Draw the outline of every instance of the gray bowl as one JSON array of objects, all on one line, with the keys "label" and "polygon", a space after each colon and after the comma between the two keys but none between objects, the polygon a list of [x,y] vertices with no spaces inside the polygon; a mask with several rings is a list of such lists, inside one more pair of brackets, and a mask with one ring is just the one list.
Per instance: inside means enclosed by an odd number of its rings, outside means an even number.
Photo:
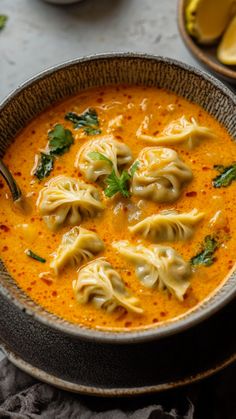
[{"label": "gray bowl", "polygon": [[[98,394],[100,389],[108,395],[113,388],[125,389],[124,383],[130,388],[135,388],[131,372],[137,371],[136,381],[139,388],[147,386],[153,387],[157,381],[150,383],[150,379],[140,363],[140,356],[147,350],[159,354],[159,359],[154,361],[158,372],[164,366],[168,370],[168,363],[166,359],[168,342],[172,351],[175,340],[188,335],[188,329],[197,330],[197,324],[207,319],[232,300],[236,295],[235,271],[217,291],[194,310],[186,314],[176,321],[170,321],[147,330],[140,331],[111,333],[92,330],[74,325],[49,313],[30,299],[27,295],[22,292],[1,263],[0,268],[0,296],[1,304],[0,335],[12,357],[21,361],[21,367],[28,364],[35,370],[30,372],[39,376],[39,371],[46,374],[45,381],[50,381],[47,375],[77,385],[76,391],[85,391]],[[166,88],[200,105],[224,125],[233,138],[236,138],[236,99],[233,93],[220,82],[214,78],[189,66],[170,59],[137,54],[105,54],[71,61],[44,72],[22,85],[6,99],[0,107],[0,156],[3,156],[7,148],[17,133],[33,118],[52,104],[89,87],[113,84],[134,84]],[[177,380],[181,382],[186,376],[175,374],[166,379],[165,374],[161,377],[162,382]],[[148,374],[153,372],[153,364],[146,362],[145,370],[150,368]],[[128,375],[124,375],[123,365]],[[185,338],[185,346],[189,339]]]}]

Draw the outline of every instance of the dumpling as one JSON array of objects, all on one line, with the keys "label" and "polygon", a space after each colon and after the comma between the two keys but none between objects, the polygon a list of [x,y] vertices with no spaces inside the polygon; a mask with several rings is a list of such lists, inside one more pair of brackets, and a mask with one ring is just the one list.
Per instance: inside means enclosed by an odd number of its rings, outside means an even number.
[{"label": "dumpling", "polygon": [[[101,176],[109,175],[113,168],[117,176],[119,175],[118,170],[120,166],[123,166],[132,162],[132,156],[131,152],[129,148],[126,144],[116,140],[113,136],[107,136],[94,140],[93,140],[86,143],[81,147],[77,155],[75,163],[75,167],[79,168],[80,172],[90,181],[94,182]],[[103,156],[105,158],[100,158]]]},{"label": "dumpling", "polygon": [[192,171],[180,158],[174,150],[168,148],[158,147],[145,147],[140,153],[137,159],[138,167],[133,176],[131,190],[133,194],[141,197],[142,198],[151,200],[155,202],[170,202],[178,199],[182,191],[183,186],[192,179]]},{"label": "dumpling", "polygon": [[90,301],[98,308],[102,308],[109,312],[113,312],[117,307],[123,307],[127,310],[139,314],[143,313],[143,309],[140,307],[138,299],[130,295],[126,289],[123,281],[119,274],[105,258],[98,258],[80,268],[78,272],[78,279],[73,281],[73,288],[77,301],[82,304],[86,304]]},{"label": "dumpling", "polygon": [[145,238],[149,239],[154,242],[168,241],[187,240],[193,235],[196,224],[200,222],[204,216],[204,213],[198,212],[197,208],[187,213],[179,213],[175,211],[163,211],[157,214],[147,217],[141,221],[134,225],[129,227],[129,231],[135,234],[139,234]]},{"label": "dumpling", "polygon": [[58,248],[56,252],[52,255],[53,259],[49,266],[54,270],[56,275],[58,275],[59,271],[65,266],[69,264],[74,267],[78,266],[82,263],[90,259],[96,254],[102,251],[105,247],[103,242],[95,232],[85,229],[81,227],[76,226],[63,235],[61,243]]},{"label": "dumpling", "polygon": [[156,136],[143,133],[143,130],[147,130],[148,126],[147,118],[143,123],[137,132],[137,137],[145,141],[153,143],[157,145],[174,145],[185,142],[189,147],[189,148],[193,148],[194,146],[198,145],[201,140],[215,137],[215,134],[208,127],[200,126],[194,118],[187,119],[186,116],[182,116],[182,117],[178,119],[173,121],[168,125],[166,127],[161,134]]},{"label": "dumpling", "polygon": [[82,217],[87,216],[94,217],[98,211],[101,211],[104,207],[99,198],[98,190],[93,186],[77,180],[73,178],[60,175],[50,180],[40,192],[37,202],[38,209],[49,229],[54,230],[66,223],[66,224],[73,225],[80,224]]},{"label": "dumpling", "polygon": [[145,286],[149,288],[157,288],[161,290],[166,289],[174,295],[175,295],[181,302],[190,284],[189,279],[191,272],[190,264],[184,261],[182,257],[171,247],[156,245],[150,245],[148,248],[140,244],[133,246],[127,241],[121,241],[113,243],[113,246],[117,251],[129,261],[135,265],[135,271],[137,276],[143,284]]}]

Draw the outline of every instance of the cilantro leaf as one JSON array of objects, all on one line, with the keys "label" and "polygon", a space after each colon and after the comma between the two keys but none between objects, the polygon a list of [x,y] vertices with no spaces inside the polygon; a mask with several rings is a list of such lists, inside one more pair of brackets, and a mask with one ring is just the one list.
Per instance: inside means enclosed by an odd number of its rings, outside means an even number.
[{"label": "cilantro leaf", "polygon": [[5,26],[8,19],[8,16],[4,15],[0,15],[0,30],[2,30]]},{"label": "cilantro leaf", "polygon": [[48,132],[49,142],[49,146],[50,154],[53,155],[61,155],[68,151],[70,147],[74,142],[74,140],[72,134],[70,130],[66,129],[60,124],[56,124],[52,130]]},{"label": "cilantro leaf", "polygon": [[36,260],[42,263],[45,263],[46,261],[46,259],[42,258],[43,257],[39,256],[29,249],[28,248],[25,252],[27,256],[31,257],[31,258]]},{"label": "cilantro leaf", "polygon": [[91,151],[93,152],[88,153],[88,155],[91,159],[95,161],[99,161],[101,160],[105,161],[111,165],[112,167],[113,165],[112,161],[103,154],[99,152],[95,151]]},{"label": "cilantro leaf", "polygon": [[81,114],[78,114],[74,112],[70,112],[65,115],[65,119],[68,120],[74,124],[74,129],[84,128],[84,132],[88,135],[94,135],[99,134],[101,133],[101,129],[99,127],[99,123],[98,116],[96,110],[92,108],[89,108]]},{"label": "cilantro leaf", "polygon": [[105,161],[110,164],[113,168],[111,173],[106,178],[105,182],[107,186],[104,191],[105,195],[110,198],[116,194],[117,193],[121,193],[121,195],[127,198],[130,196],[129,187],[129,183],[132,177],[137,169],[139,165],[138,161],[134,163],[131,167],[129,171],[123,170],[123,171],[120,176],[117,176],[114,169],[112,161],[109,159],[103,154],[99,152],[95,151],[88,153],[89,157],[96,161],[101,160]]},{"label": "cilantro leaf", "polygon": [[226,187],[230,185],[235,179],[236,181],[236,163],[233,164],[225,167],[221,165],[215,165],[214,168],[219,171],[220,174],[213,179],[213,185],[215,188]]},{"label": "cilantro leaf", "polygon": [[214,254],[218,247],[218,243],[215,238],[209,235],[205,237],[204,242],[202,246],[202,251],[192,258],[191,259],[191,265],[195,266],[199,265],[208,266],[212,265],[214,262]]},{"label": "cilantro leaf", "polygon": [[34,171],[34,175],[40,180],[41,180],[49,175],[53,168],[54,164],[54,156],[49,154],[43,153],[41,151],[39,161],[36,170]]},{"label": "cilantro leaf", "polygon": [[108,175],[105,182],[106,182],[107,186],[105,190],[104,191],[105,195],[110,198],[119,192],[123,196],[127,198],[130,196],[129,187],[129,181],[131,177],[127,171],[125,169],[119,177],[116,175],[114,169],[113,169],[110,175]]},{"label": "cilantro leaf", "polygon": [[131,167],[129,171],[132,178],[134,175],[134,174],[138,168],[140,163],[139,161],[136,161]]}]

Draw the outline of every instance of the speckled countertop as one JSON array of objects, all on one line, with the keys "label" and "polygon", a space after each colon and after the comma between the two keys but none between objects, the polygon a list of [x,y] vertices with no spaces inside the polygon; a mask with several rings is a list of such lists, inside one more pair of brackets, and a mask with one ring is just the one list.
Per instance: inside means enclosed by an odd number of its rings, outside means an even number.
[{"label": "speckled countertop", "polygon": [[192,64],[197,65],[188,52],[179,37],[176,19],[177,9],[177,0],[88,0],[69,6],[56,6],[40,0],[0,0],[0,14],[7,14],[9,19],[5,28],[0,34],[0,50],[1,54],[0,71],[0,100],[21,83],[42,70],[69,59],[100,52],[125,51],[145,52],[160,55],[173,57]]}]

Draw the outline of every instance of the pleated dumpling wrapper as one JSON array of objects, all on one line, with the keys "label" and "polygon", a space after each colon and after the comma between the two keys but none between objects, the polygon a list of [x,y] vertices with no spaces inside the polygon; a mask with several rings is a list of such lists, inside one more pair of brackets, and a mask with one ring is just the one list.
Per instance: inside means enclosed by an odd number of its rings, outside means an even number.
[{"label": "pleated dumpling wrapper", "polygon": [[174,295],[178,300],[183,301],[183,298],[190,284],[191,269],[190,264],[183,259],[173,248],[159,245],[151,245],[147,247],[141,244],[135,246],[130,244],[126,239],[125,241],[114,242],[113,246],[121,255],[135,266],[135,271],[137,276],[145,287],[163,290],[167,289],[170,293]]},{"label": "pleated dumpling wrapper", "polygon": [[77,280],[74,280],[72,285],[77,301],[81,304],[86,304],[90,302],[97,308],[106,310],[108,312],[112,312],[119,307],[122,307],[128,311],[139,314],[143,314],[143,310],[140,306],[138,299],[130,294],[127,290],[123,281],[120,275],[105,258],[98,258],[80,268],[78,272],[78,276]]},{"label": "pleated dumpling wrapper", "polygon": [[84,217],[94,217],[99,211],[103,210],[104,206],[100,200],[98,190],[94,186],[70,177],[60,175],[50,180],[40,192],[37,202],[38,209],[44,220],[47,226],[51,230],[55,230],[64,225],[79,225]]},{"label": "pleated dumpling wrapper", "polygon": [[75,167],[79,168],[80,172],[84,175],[86,179],[90,181],[95,182],[99,177],[109,175],[113,170],[118,177],[120,168],[132,162],[132,156],[131,151],[128,146],[124,143],[115,139],[112,135],[110,135],[98,139],[87,142],[81,147],[77,155],[75,163]]},{"label": "pleated dumpling wrapper", "polygon": [[185,184],[191,180],[193,176],[191,170],[180,158],[176,151],[168,148],[160,147],[146,147],[140,152],[134,165],[137,163],[137,168],[132,179],[132,183],[131,192],[143,199],[147,199],[156,202],[170,202],[178,199]]},{"label": "pleated dumpling wrapper", "polygon": [[196,226],[204,217],[204,213],[200,212],[196,209],[194,209],[187,213],[180,213],[176,211],[172,210],[165,210],[159,213],[160,214],[155,214],[145,218],[141,221],[134,225],[129,227],[129,230],[131,233],[140,235],[146,239],[149,239],[153,242],[158,242],[167,241],[171,242],[181,240],[187,240],[193,236],[194,230]]},{"label": "pleated dumpling wrapper", "polygon": [[69,265],[73,267],[79,267],[83,263],[96,256],[95,255],[104,250],[105,246],[103,242],[95,232],[86,229],[81,227],[75,226],[63,235],[61,243],[56,251],[52,254],[53,258],[50,264],[50,266],[54,271],[57,276],[65,266]]}]

